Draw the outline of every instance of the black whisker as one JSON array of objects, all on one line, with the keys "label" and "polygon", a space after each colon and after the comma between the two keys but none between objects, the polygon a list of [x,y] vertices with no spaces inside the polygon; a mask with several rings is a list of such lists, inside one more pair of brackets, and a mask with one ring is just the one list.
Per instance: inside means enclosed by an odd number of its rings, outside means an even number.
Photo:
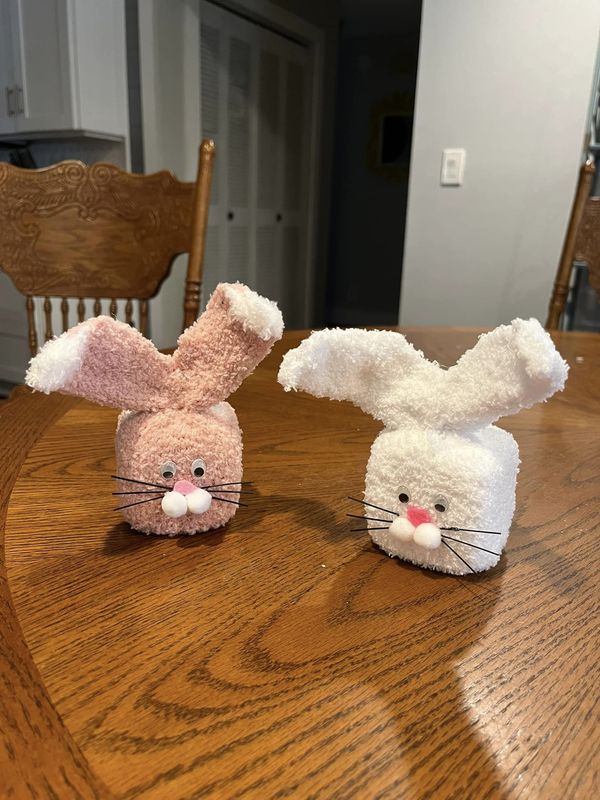
[{"label": "black whisker", "polygon": [[150,502],[161,499],[160,496],[159,496],[147,499],[138,501],[137,502],[122,506],[112,509],[115,511],[120,510],[131,507],[136,505]]},{"label": "black whisker", "polygon": [[115,475],[111,475],[110,477],[117,480],[123,480],[121,481],[131,482],[144,485],[157,487],[161,489],[168,490],[172,487],[167,486],[135,479],[127,478]]},{"label": "black whisker", "polygon": [[485,552],[498,556],[502,555],[501,554],[471,543],[463,540],[459,540],[455,538],[442,535],[442,540],[448,539],[451,541],[466,545]]},{"label": "black whisker", "polygon": [[353,497],[348,497],[349,500],[363,504],[367,506],[372,507],[395,516],[399,516],[398,512],[394,512],[387,509],[367,502]]},{"label": "black whisker", "polygon": [[366,527],[368,528],[351,529],[350,528],[351,532],[363,531],[382,530],[389,530],[389,527]]},{"label": "black whisker", "polygon": [[242,503],[237,501],[219,497],[214,496],[216,495],[211,495],[211,497],[215,500],[220,500],[220,501],[238,505],[239,506],[247,507],[248,503]]},{"label": "black whisker", "polygon": [[[240,490],[235,490],[213,489],[221,494],[224,493],[228,493],[250,495],[255,495],[255,492]],[[209,491],[211,487],[206,487],[202,486],[198,487]]]},{"label": "black whisker", "polygon": [[161,490],[155,489],[157,490],[141,490],[129,492],[111,492],[112,495],[128,495],[151,494],[159,494]]},{"label": "black whisker", "polygon": [[443,527],[439,530],[447,530],[457,532],[462,532],[460,531],[469,532],[480,533],[498,535],[502,535],[502,533],[500,532],[482,530],[472,529],[468,529],[456,527]]},{"label": "black whisker", "polygon": [[475,574],[475,570],[470,566],[468,562],[457,553],[444,539],[442,539],[442,543],[456,556],[466,565],[471,572]]},{"label": "black whisker", "polygon": [[369,520],[381,522],[388,522],[392,524],[393,520],[389,520],[383,519],[364,516],[362,515],[346,514],[346,516],[347,516],[358,519],[365,520]]},{"label": "black whisker", "polygon": [[239,481],[235,482],[231,482],[219,484],[209,485],[211,486],[204,486],[201,488],[208,489],[215,488],[224,486],[235,485],[248,485],[254,483],[251,481]]}]

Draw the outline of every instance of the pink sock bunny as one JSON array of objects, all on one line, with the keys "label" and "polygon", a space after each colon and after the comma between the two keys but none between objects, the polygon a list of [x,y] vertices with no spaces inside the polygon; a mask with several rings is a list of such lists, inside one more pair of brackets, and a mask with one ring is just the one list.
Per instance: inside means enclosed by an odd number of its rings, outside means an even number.
[{"label": "pink sock bunny", "polygon": [[234,409],[225,400],[255,368],[282,336],[283,318],[275,303],[258,295],[242,284],[219,284],[200,318],[179,337],[177,348],[172,356],[159,353],[152,343],[128,325],[103,315],[83,322],[47,344],[31,362],[25,380],[30,387],[45,392],[56,391],[81,397],[106,405],[126,409],[119,417],[116,436],[117,486],[123,501],[123,515],[133,528],[143,532],[170,535],[199,533],[224,525],[236,512],[242,478],[242,435]]}]

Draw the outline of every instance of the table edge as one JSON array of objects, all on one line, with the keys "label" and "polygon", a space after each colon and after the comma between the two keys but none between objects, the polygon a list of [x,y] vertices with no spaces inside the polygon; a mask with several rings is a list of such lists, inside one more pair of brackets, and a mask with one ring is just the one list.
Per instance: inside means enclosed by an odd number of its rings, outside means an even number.
[{"label": "table edge", "polygon": [[41,676],[33,660],[18,620],[9,585],[6,566],[5,531],[6,517],[12,490],[31,447],[52,425],[79,402],[75,399],[60,395],[45,397],[23,387],[17,387],[6,402],[0,404],[0,551],[0,678],[3,700],[0,704],[0,794],[13,797],[67,797],[75,793],[82,798],[110,798],[108,790],[92,771],[86,759],[53,705]]}]

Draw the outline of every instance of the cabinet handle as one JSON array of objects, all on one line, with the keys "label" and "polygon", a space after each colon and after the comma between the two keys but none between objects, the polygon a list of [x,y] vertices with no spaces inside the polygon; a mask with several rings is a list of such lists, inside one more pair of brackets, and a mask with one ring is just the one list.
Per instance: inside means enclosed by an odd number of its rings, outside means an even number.
[{"label": "cabinet handle", "polygon": [[15,91],[14,87],[10,87],[6,86],[6,96],[7,112],[9,116],[15,116],[15,108],[14,97]]},{"label": "cabinet handle", "polygon": [[24,113],[23,90],[21,86],[17,86],[16,89],[18,101],[17,113],[20,114],[24,114]]}]

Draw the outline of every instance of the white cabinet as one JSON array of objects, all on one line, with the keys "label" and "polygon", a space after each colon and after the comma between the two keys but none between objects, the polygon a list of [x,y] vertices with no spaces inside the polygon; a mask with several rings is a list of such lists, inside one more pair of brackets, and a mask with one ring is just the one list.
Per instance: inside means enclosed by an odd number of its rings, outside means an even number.
[{"label": "white cabinet", "polygon": [[31,139],[51,135],[93,135],[103,137],[125,137],[127,132],[127,85],[125,39],[124,0],[0,0],[0,137],[5,138]]}]

